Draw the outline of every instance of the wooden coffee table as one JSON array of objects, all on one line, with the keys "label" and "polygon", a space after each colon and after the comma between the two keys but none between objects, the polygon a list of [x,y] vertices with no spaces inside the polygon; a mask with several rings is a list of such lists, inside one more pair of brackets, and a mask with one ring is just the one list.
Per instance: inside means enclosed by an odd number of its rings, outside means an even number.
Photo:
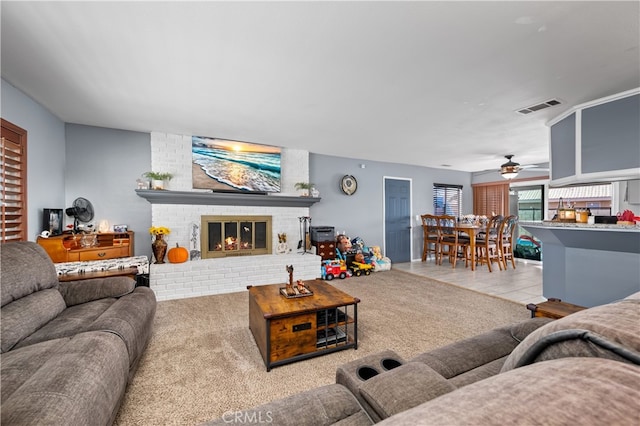
[{"label": "wooden coffee table", "polygon": [[314,294],[310,296],[289,299],[280,294],[280,289],[286,284],[278,284],[246,287],[249,291],[249,325],[268,371],[273,367],[349,348],[357,349],[357,304],[361,301],[320,280],[305,281],[307,286]]}]

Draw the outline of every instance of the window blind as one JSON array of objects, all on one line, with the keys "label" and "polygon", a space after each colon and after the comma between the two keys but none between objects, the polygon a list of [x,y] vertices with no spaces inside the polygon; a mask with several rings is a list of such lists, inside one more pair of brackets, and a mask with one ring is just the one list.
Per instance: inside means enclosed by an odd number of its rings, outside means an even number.
[{"label": "window blind", "polygon": [[26,131],[2,119],[2,132],[0,140],[0,191],[1,195],[0,206],[0,242],[26,241],[27,237],[26,168]]},{"label": "window blind", "polygon": [[490,218],[493,214],[496,214],[505,216],[509,215],[509,183],[502,183],[498,184],[491,184],[473,185],[473,214],[478,215],[485,215]]},{"label": "window blind", "polygon": [[440,184],[437,183],[433,185],[433,199],[434,215],[451,215],[457,217],[462,216],[462,185]]}]

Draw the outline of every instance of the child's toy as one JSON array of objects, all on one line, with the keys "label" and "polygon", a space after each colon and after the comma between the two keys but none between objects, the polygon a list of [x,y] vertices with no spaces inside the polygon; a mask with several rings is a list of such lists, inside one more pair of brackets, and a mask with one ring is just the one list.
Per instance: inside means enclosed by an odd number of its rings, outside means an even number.
[{"label": "child's toy", "polygon": [[355,237],[355,238],[351,240],[352,248],[358,251],[363,251],[364,249],[364,242],[362,238],[360,237]]},{"label": "child's toy", "polygon": [[370,248],[372,254],[377,260],[381,260],[382,258],[381,250],[379,246],[372,246],[368,247]]},{"label": "child's toy", "polygon": [[350,268],[353,274],[357,277],[361,276],[362,274],[366,275],[370,275],[370,273],[374,270],[374,266],[370,264],[362,263],[363,262],[354,261],[350,266]]},{"label": "child's toy", "polygon": [[352,275],[347,268],[344,260],[335,259],[337,260],[326,260],[322,262],[321,269],[321,279],[329,281],[336,277],[344,279]]},{"label": "child's toy", "polygon": [[387,257],[382,256],[381,250],[379,246],[370,246],[370,250],[373,252],[373,256],[376,266],[375,272],[383,271],[387,271],[391,269],[391,260]]}]

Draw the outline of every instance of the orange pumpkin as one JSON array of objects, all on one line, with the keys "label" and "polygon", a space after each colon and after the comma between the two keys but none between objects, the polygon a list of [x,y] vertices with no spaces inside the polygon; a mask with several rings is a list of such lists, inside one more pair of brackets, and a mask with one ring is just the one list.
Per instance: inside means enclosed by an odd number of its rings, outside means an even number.
[{"label": "orange pumpkin", "polygon": [[186,262],[189,258],[189,253],[187,249],[176,244],[177,246],[169,250],[167,255],[168,259],[171,263],[181,263]]}]

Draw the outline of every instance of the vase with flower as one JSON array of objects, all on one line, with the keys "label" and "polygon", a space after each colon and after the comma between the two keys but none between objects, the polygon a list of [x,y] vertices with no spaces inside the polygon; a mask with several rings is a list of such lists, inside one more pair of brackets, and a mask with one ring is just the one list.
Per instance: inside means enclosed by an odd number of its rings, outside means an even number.
[{"label": "vase with flower", "polygon": [[155,259],[155,264],[163,264],[167,249],[168,243],[164,240],[164,236],[170,233],[170,229],[166,227],[153,227],[153,226],[149,229],[149,233],[153,236],[155,236],[155,239],[152,243],[152,249]]}]

